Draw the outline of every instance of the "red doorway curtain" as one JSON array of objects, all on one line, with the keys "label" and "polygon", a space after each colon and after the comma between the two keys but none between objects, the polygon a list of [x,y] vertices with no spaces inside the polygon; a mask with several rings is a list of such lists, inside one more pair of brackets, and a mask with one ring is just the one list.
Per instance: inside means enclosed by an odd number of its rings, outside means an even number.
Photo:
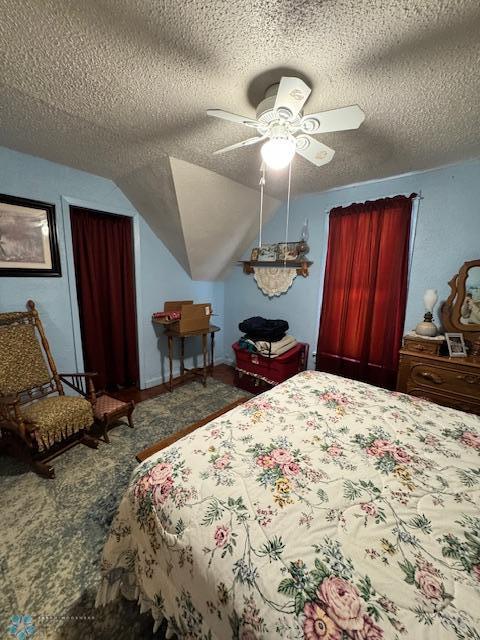
[{"label": "red doorway curtain", "polygon": [[356,379],[387,388],[394,388],[398,363],[398,351],[401,343],[406,307],[409,249],[412,201],[416,194],[409,197],[399,196],[331,210],[323,299],[317,350],[316,369]]},{"label": "red doorway curtain", "polygon": [[132,221],[129,217],[108,214],[71,206],[70,211],[76,280],[85,368],[98,374],[96,385],[97,389],[113,390],[138,384],[138,363],[136,321]]}]

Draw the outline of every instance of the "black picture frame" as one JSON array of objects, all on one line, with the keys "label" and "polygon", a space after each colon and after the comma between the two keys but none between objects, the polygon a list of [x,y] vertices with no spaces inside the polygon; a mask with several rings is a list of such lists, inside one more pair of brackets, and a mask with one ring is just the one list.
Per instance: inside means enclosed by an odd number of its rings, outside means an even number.
[{"label": "black picture frame", "polygon": [[[0,194],[0,277],[61,277],[61,266],[56,226],[56,216],[54,204],[4,194]],[[41,239],[38,232],[33,236],[34,222],[29,230],[26,222],[27,235],[24,243],[29,242],[32,248],[32,243],[36,243],[36,249],[39,249],[38,245],[42,240],[42,250],[46,267],[41,267],[41,262],[25,261],[26,267],[18,266],[23,260],[15,260],[14,255],[9,258],[8,254],[9,248],[13,247],[17,252],[19,243],[17,229],[15,238],[8,238],[8,231],[12,228],[13,220],[17,215],[21,219],[22,213],[21,208],[24,208],[25,221],[28,221],[28,214],[35,217],[31,210],[35,209],[42,213],[37,220],[36,227],[42,217],[46,224],[40,223],[44,226],[41,232],[43,236],[47,235],[43,229],[48,229],[48,238]],[[16,266],[8,266],[9,262],[14,262]],[[5,224],[2,230],[2,217],[4,218]],[[2,234],[7,237],[2,242]],[[8,216],[11,221],[6,221]]]}]

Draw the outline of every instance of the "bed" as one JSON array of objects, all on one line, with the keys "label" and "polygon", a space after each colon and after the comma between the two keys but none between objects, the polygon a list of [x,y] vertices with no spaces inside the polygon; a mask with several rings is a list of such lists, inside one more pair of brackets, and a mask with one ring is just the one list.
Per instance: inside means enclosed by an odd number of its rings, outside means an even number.
[{"label": "bed", "polygon": [[317,640],[346,640],[480,638],[480,418],[399,393],[385,391],[369,385],[318,372],[306,371],[240,406],[144,461],[135,471],[112,526],[104,549],[97,605],[104,604],[121,595],[138,601],[142,610],[150,610],[157,625],[166,617],[170,631],[180,639],[247,640],[273,638]]}]

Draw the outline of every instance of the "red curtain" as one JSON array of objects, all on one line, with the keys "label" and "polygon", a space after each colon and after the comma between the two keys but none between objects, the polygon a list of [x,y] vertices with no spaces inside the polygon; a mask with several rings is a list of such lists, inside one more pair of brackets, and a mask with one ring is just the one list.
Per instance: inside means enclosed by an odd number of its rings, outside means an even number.
[{"label": "red curtain", "polygon": [[132,218],[107,214],[76,207],[70,207],[73,247],[85,369],[97,373],[96,389],[113,389],[135,385],[138,381],[138,364],[134,272],[132,230]]},{"label": "red curtain", "polygon": [[388,388],[395,388],[398,359],[405,317],[412,200],[415,194],[409,197],[401,196],[332,209],[330,215],[329,236],[320,327],[317,348],[317,369],[357,379]]}]

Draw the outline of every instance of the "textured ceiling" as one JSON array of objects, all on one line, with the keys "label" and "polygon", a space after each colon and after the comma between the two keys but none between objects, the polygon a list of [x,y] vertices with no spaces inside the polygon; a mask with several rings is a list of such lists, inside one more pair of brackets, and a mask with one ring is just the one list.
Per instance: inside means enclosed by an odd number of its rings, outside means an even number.
[{"label": "textured ceiling", "polygon": [[367,115],[360,130],[318,137],[337,151],[332,164],[316,169],[300,158],[296,163],[292,185],[296,194],[451,162],[480,154],[480,6],[477,0],[84,0],[0,0],[0,144],[115,179],[151,164],[166,154],[203,166],[254,188],[258,182],[259,149],[252,146],[215,158],[211,151],[250,136],[252,130],[205,117],[207,107],[217,107],[252,116],[254,103],[275,73],[265,73],[281,67],[300,71],[312,83],[313,91],[304,111],[310,112],[358,103]]},{"label": "textured ceiling", "polygon": [[[161,193],[166,184],[171,184],[167,163],[170,156],[196,164],[252,188],[258,188],[259,147],[247,147],[222,156],[212,156],[212,151],[251,136],[251,129],[206,117],[205,109],[218,107],[252,117],[266,87],[284,73],[302,75],[313,88],[305,113],[358,103],[367,115],[360,130],[316,136],[337,151],[332,163],[318,169],[300,158],[295,160],[292,184],[293,195],[444,164],[480,155],[480,3],[473,0],[0,0],[0,144],[113,179],[128,192],[138,194],[145,188],[144,207],[155,201],[161,208],[156,227],[160,237],[169,237],[178,260],[186,269],[191,257],[172,193]],[[268,180],[267,190],[277,197],[285,197],[285,182],[282,175]]]}]

